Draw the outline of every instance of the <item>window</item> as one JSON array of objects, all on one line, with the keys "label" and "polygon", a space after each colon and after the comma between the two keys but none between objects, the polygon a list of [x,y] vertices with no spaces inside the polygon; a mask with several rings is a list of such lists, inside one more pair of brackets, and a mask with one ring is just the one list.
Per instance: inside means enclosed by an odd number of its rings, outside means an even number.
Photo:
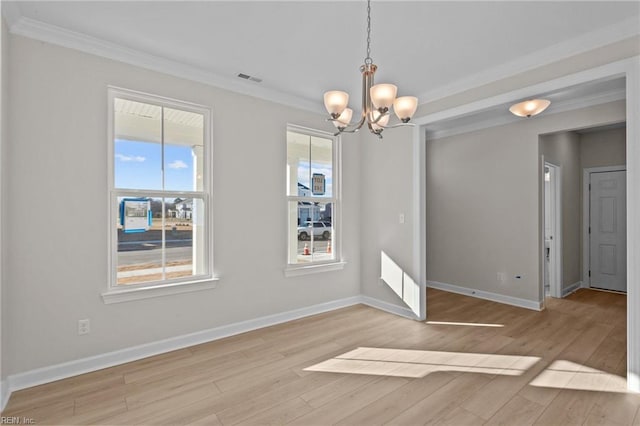
[{"label": "window", "polygon": [[153,287],[199,282],[212,279],[212,256],[210,176],[210,111],[204,107],[125,90],[109,88],[110,159],[110,211],[109,222],[110,244],[109,269],[111,291],[147,289]]},{"label": "window", "polygon": [[339,166],[339,138],[326,133],[289,125],[287,131],[287,185],[288,221],[288,257],[289,271],[311,266],[336,264],[339,260],[340,241],[339,237],[340,211],[339,197],[340,191]]}]

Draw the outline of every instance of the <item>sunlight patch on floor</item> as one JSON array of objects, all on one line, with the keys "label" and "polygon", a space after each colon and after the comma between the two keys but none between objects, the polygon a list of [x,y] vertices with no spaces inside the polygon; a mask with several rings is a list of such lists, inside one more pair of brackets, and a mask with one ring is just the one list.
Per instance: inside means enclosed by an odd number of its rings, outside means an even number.
[{"label": "sunlight patch on floor", "polygon": [[381,348],[361,347],[356,349],[309,367],[304,371],[311,371],[405,377],[419,378],[435,372],[461,372],[513,376],[520,376],[541,359],[537,357],[489,354],[416,350]]},{"label": "sunlight patch on floor", "polygon": [[505,326],[502,324],[477,323],[461,322],[455,322],[435,321],[426,321],[426,324],[431,325],[446,325],[463,326],[486,327],[490,327],[501,328]]},{"label": "sunlight patch on floor", "polygon": [[533,380],[530,385],[538,387],[543,387],[592,391],[627,393],[627,383],[625,378],[609,373],[566,360],[559,360],[554,362]]}]

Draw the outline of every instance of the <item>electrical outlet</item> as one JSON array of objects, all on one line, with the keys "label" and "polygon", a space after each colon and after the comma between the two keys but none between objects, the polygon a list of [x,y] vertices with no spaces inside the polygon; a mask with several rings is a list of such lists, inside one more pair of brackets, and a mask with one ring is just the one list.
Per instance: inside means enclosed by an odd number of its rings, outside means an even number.
[{"label": "electrical outlet", "polygon": [[404,224],[405,222],[405,217],[404,213],[400,213],[399,216],[399,224]]},{"label": "electrical outlet", "polygon": [[78,335],[82,335],[89,334],[90,332],[90,320],[88,319],[83,319],[78,321]]},{"label": "electrical outlet", "polygon": [[497,275],[497,280],[500,282],[504,283],[506,280],[506,273],[502,272],[498,272]]}]

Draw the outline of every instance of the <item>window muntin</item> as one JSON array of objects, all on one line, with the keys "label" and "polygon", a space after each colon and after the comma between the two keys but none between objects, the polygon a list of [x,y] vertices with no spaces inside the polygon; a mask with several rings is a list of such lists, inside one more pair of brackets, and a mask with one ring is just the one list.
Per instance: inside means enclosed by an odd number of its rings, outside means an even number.
[{"label": "window muntin", "polygon": [[111,147],[112,178],[110,185],[111,218],[110,223],[111,246],[110,265],[110,288],[124,288],[173,283],[192,282],[211,278],[212,272],[210,220],[208,221],[210,197],[207,181],[209,162],[206,157],[210,149],[209,110],[189,104],[117,89],[110,89],[112,122]]},{"label": "window muntin", "polygon": [[339,208],[337,170],[337,149],[338,139],[330,134],[289,126],[287,133],[287,189],[289,225],[288,264],[301,266],[318,263],[330,263],[339,258],[337,251],[339,247],[337,222],[340,217],[336,214]]}]

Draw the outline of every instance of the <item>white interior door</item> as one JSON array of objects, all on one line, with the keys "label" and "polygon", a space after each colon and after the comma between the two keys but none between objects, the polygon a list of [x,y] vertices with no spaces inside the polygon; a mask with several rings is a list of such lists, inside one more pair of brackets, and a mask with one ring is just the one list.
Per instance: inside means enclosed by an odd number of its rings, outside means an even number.
[{"label": "white interior door", "polygon": [[590,173],[590,286],[593,287],[626,292],[627,288],[626,279],[626,171],[613,171],[609,172]]}]

